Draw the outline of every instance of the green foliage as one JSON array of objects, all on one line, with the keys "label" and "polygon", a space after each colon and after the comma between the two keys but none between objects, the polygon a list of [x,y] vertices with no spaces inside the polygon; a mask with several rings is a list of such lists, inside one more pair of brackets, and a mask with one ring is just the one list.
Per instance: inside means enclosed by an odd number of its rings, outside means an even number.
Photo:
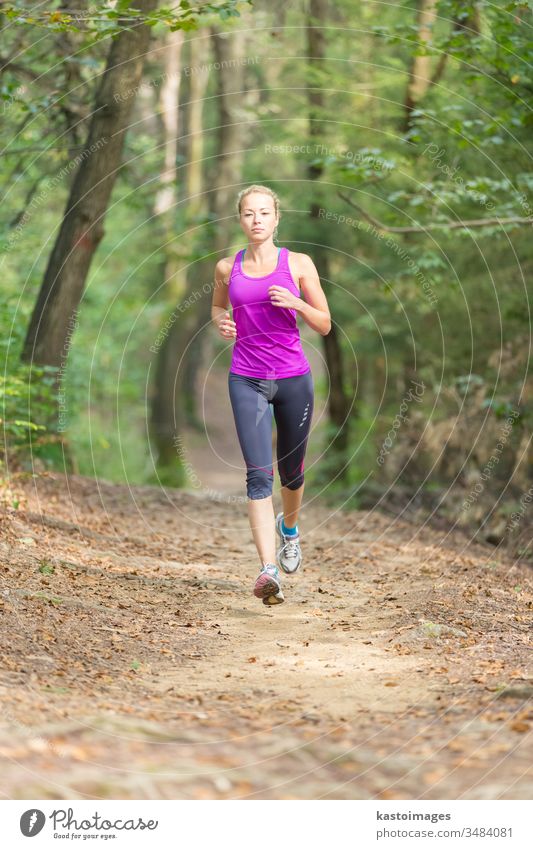
[{"label": "green foliage", "polygon": [[2,6],[2,12],[11,25],[42,28],[51,33],[79,33],[84,35],[88,45],[93,45],[102,40],[110,37],[114,38],[132,22],[142,22],[153,28],[157,26],[170,31],[182,30],[186,31],[198,29],[200,22],[209,23],[218,18],[223,21],[240,16],[239,8],[251,4],[253,0],[223,0],[219,3],[193,3],[183,0],[170,6],[161,6],[146,14],[142,13],[131,0],[119,0],[115,3],[107,1],[75,13],[70,13],[59,7],[55,9],[29,9],[25,0],[14,0]]},{"label": "green foliage", "polygon": [[[327,246],[330,279],[323,282],[341,341],[346,376],[358,378],[356,403],[350,418],[350,466],[343,480],[334,480],[338,466],[330,447],[306,476],[312,489],[340,502],[358,503],[358,490],[377,475],[376,450],[384,423],[393,420],[413,372],[427,385],[422,408],[433,421],[457,413],[457,406],[485,392],[481,408],[489,417],[504,418],[522,396],[529,352],[529,283],[533,262],[530,228],[509,224],[451,230],[457,221],[531,216],[530,107],[531,3],[486,4],[441,0],[429,45],[419,41],[415,3],[381,6],[376,20],[375,4],[344,0],[329,9],[331,27],[323,30],[327,60],[307,64],[307,20],[301,7],[287,4],[283,28],[263,9],[258,9],[260,27],[251,30],[247,50],[259,60],[248,65],[238,108],[245,137],[241,183],[265,181],[279,192],[283,203],[278,242],[316,257],[319,246]],[[30,87],[26,76],[6,66],[0,96],[12,127],[0,131],[8,165],[4,177],[5,201],[0,219],[5,263],[4,282],[11,299],[0,330],[8,360],[1,384],[4,430],[21,452],[47,451],[48,464],[64,464],[53,409],[53,372],[20,365],[17,358],[72,179],[73,152],[83,147],[86,123],[74,129],[65,116],[90,114],[110,35],[139,17],[133,2],[100,3],[99,14],[83,25],[56,3],[32,10],[21,0],[2,7],[8,23],[6,55],[14,48],[12,31],[25,41],[28,64],[38,77]],[[179,462],[157,477],[148,441],[149,387],[155,365],[150,346],[170,312],[162,281],[163,235],[152,207],[164,159],[157,80],[165,71],[155,50],[144,73],[150,88],[128,133],[122,166],[105,222],[105,234],[93,263],[62,382],[68,440],[80,473],[131,483],[186,484]],[[232,30],[245,3],[196,4],[184,1],[161,6],[146,19],[156,40],[170,30],[224,22]],[[204,208],[191,222],[181,193],[173,224],[180,262],[195,270],[214,247],[219,214]],[[445,54],[443,74],[417,105],[407,132],[402,127],[407,74],[413,55],[428,55],[433,73]],[[204,182],[208,190],[221,161],[216,158],[220,76],[210,73],[204,104]],[[49,55],[61,54],[65,32],[76,47],[69,59],[50,68]],[[326,448],[336,439],[335,429],[326,425],[311,436]],[[313,104],[312,135],[308,86],[325,89],[324,105]],[[34,45],[36,32],[51,48],[44,57]],[[311,204],[317,204],[331,217],[310,217]],[[524,423],[532,424],[528,401],[520,408]],[[510,364],[502,377],[500,355],[505,349]],[[179,97],[186,119],[186,79]],[[183,138],[177,164],[188,163]],[[387,232],[402,227],[419,227],[418,233]],[[266,145],[285,146],[287,152],[273,153]],[[229,354],[216,362],[225,372]],[[147,111],[157,115],[151,126],[145,119]],[[479,33],[469,24],[479,15]],[[321,178],[308,180],[311,166]],[[235,242],[243,235],[235,224]],[[327,382],[317,390],[325,398]]]},{"label": "green foliage", "polygon": [[29,317],[27,313],[17,315],[14,301],[7,301],[0,308],[0,349],[2,353],[3,372],[0,376],[0,420],[2,431],[3,453],[7,452],[14,459],[29,455],[40,456],[54,440],[53,419],[56,407],[57,395],[55,388],[55,378],[57,369],[47,366],[32,366],[19,362],[24,326]]}]

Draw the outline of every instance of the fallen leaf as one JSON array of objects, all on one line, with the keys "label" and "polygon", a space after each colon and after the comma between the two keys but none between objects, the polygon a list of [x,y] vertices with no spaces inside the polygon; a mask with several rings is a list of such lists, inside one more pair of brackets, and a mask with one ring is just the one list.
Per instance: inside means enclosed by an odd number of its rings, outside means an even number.
[{"label": "fallen leaf", "polygon": [[510,724],[510,728],[515,731],[521,733],[529,731],[530,727],[529,723],[522,721],[516,721]]}]

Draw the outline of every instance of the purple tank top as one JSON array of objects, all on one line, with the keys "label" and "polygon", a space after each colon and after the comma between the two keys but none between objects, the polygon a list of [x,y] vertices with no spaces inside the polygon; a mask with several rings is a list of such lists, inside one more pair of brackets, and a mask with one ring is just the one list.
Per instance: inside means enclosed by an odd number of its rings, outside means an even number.
[{"label": "purple tank top", "polygon": [[294,295],[299,296],[299,290],[293,279],[288,263],[288,249],[283,247],[279,250],[277,266],[272,273],[261,277],[250,277],[243,272],[241,263],[245,249],[236,253],[229,279],[228,291],[233,310],[233,319],[236,325],[237,335],[233,349],[230,372],[247,376],[268,379],[296,376],[310,371],[310,365],[302,348],[297,320],[297,310],[273,305],[267,292],[271,285],[286,286]]}]

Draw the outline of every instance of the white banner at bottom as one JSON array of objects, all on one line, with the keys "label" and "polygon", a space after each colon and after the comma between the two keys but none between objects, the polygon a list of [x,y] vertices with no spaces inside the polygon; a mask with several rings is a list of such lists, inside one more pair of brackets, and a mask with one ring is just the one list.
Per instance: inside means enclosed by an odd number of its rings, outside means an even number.
[{"label": "white banner at bottom", "polygon": [[0,803],[2,826],[1,846],[7,849],[22,846],[35,848],[79,845],[110,846],[125,849],[132,847],[186,847],[190,849],[265,849],[303,846],[307,849],[367,849],[372,846],[400,849],[440,849],[463,847],[471,849],[531,849],[533,842],[531,823],[533,803],[529,800],[395,801],[319,801],[267,800],[255,801],[123,800],[27,801],[5,800]]}]

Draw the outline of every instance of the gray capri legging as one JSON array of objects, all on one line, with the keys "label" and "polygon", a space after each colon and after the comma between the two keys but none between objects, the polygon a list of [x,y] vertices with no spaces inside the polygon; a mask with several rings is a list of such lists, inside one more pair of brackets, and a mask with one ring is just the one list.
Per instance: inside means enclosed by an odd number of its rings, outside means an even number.
[{"label": "gray capri legging", "polygon": [[285,378],[264,379],[228,372],[228,388],[238,437],[247,471],[246,478],[247,496],[252,499],[268,498],[273,492],[272,432],[272,416],[275,418],[277,430],[277,462],[281,485],[295,491],[304,483],[304,461],[314,405],[314,385],[312,372]]}]

